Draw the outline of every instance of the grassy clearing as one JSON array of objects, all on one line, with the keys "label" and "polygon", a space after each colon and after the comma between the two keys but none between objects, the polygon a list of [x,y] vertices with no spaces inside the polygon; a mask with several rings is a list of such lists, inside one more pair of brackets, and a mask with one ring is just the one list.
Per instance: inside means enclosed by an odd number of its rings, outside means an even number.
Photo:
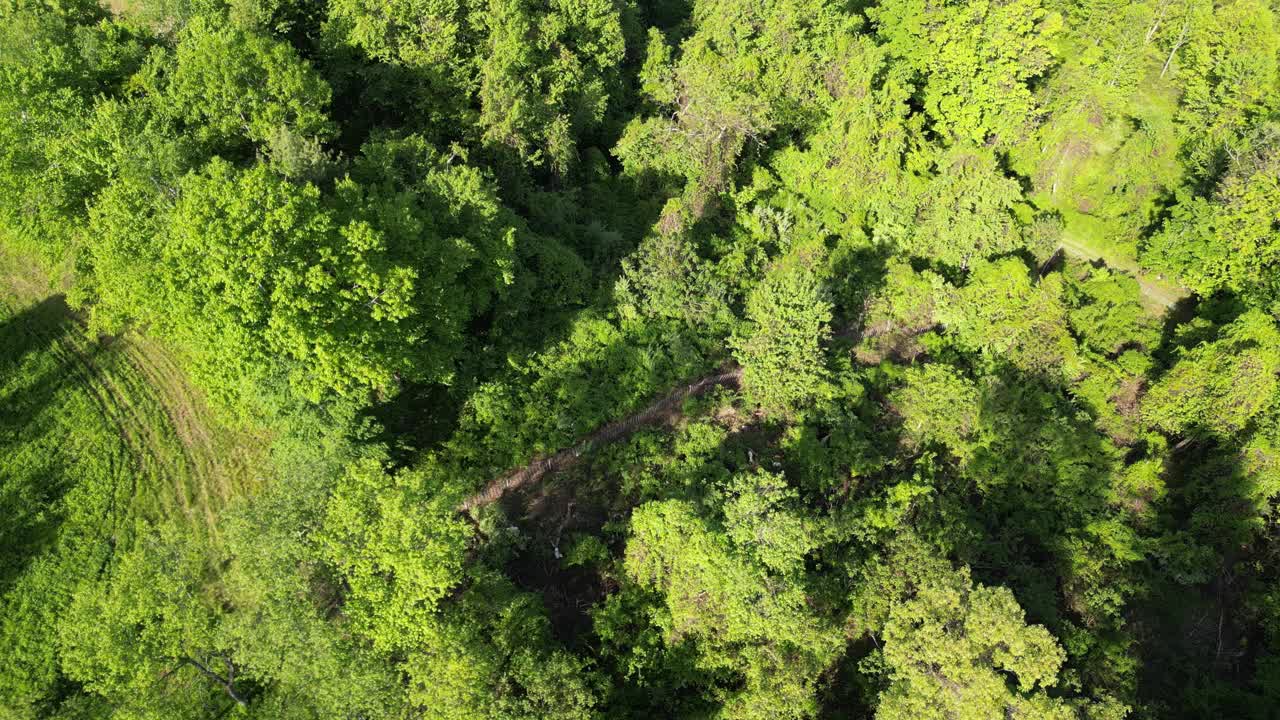
[{"label": "grassy clearing", "polygon": [[[122,501],[123,515],[147,522],[176,517],[205,529],[214,540],[216,514],[238,493],[249,491],[257,484],[255,467],[266,443],[261,438],[222,427],[196,390],[188,384],[175,360],[157,344],[143,337],[91,338],[64,300],[36,270],[6,254],[0,257],[0,365],[4,370],[0,386],[0,400],[6,409],[5,433],[0,438],[4,485],[24,484],[35,474],[48,475],[50,466],[58,469],[56,484],[75,485],[82,478],[98,478],[112,487],[127,486],[131,490]],[[109,460],[110,469],[84,467],[101,457]],[[92,453],[81,447],[88,436],[95,439]],[[102,448],[106,437],[115,437],[114,449]]]},{"label": "grassy clearing", "polygon": [[112,13],[116,15],[122,15],[128,12],[132,9],[132,2],[129,0],[103,0],[102,5]]},{"label": "grassy clearing", "polygon": [[36,696],[13,698],[21,703],[55,695],[58,682],[56,648],[64,612],[78,588],[103,578],[146,527],[171,520],[187,526],[216,546],[218,513],[237,495],[254,491],[265,454],[265,440],[223,427],[187,381],[173,357],[157,344],[142,337],[91,337],[60,291],[63,284],[50,282],[43,270],[0,249],[0,518],[0,543],[7,551],[0,559],[0,648],[0,688],[24,688]]},{"label": "grassy clearing", "polygon": [[57,681],[55,649],[61,616],[77,588],[102,576],[117,556],[132,545],[142,524],[163,514],[151,490],[163,481],[172,451],[144,434],[146,414],[121,393],[126,381],[116,364],[119,351],[87,339],[59,293],[34,300],[13,290],[39,288],[40,284],[0,286],[0,511],[6,519],[0,534],[6,552],[0,560],[0,643],[10,652],[0,655],[0,671],[8,687],[45,689],[40,694],[49,694]]},{"label": "grassy clearing", "polygon": [[6,512],[5,546],[23,549],[10,554],[0,577],[11,581],[25,563],[54,541],[62,524],[87,525],[81,529],[114,546],[129,532],[128,511],[138,476],[146,472],[149,460],[138,456],[134,439],[117,425],[119,409],[86,369],[85,361],[94,362],[76,343],[68,314],[59,295],[34,304],[22,304],[9,297],[0,297],[0,450],[0,500]]},{"label": "grassy clearing", "polygon": [[1064,225],[1060,245],[1064,253],[1073,258],[1089,262],[1101,262],[1111,269],[1127,273],[1138,281],[1142,294],[1142,302],[1150,313],[1161,316],[1181,300],[1189,296],[1190,292],[1170,278],[1145,272],[1137,260],[1138,249],[1134,243],[1115,240],[1112,232],[1105,221],[1073,208],[1054,203],[1048,196],[1041,195],[1037,199],[1039,206],[1051,208],[1061,215]]}]

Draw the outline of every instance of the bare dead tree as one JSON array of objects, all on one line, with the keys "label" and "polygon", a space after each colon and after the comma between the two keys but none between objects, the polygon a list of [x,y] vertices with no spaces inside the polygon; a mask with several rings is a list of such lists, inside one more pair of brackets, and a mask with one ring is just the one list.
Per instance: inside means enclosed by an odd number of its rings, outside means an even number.
[{"label": "bare dead tree", "polygon": [[208,678],[223,688],[227,695],[239,705],[246,706],[246,701],[235,691],[234,684],[235,667],[225,655],[221,657],[227,668],[227,678],[223,677],[214,672],[191,656],[182,656],[181,662],[192,666]]},{"label": "bare dead tree", "polygon": [[1180,35],[1178,39],[1175,43],[1168,57],[1163,66],[1160,76],[1162,78],[1165,76],[1178,50],[1185,44],[1190,24],[1190,19],[1184,20]]}]

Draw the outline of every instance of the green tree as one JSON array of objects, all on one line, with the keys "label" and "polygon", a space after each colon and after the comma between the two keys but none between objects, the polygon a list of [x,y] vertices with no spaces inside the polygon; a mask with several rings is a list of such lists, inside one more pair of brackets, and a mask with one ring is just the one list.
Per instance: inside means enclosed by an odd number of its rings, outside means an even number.
[{"label": "green tree", "polygon": [[780,474],[758,471],[736,476],[728,487],[723,506],[726,533],[737,549],[750,553],[765,567],[777,575],[795,577],[803,574],[803,558],[817,546],[819,534],[801,509],[798,495]]},{"label": "green tree", "polygon": [[447,719],[484,718],[495,720],[534,720],[541,717],[556,720],[586,720],[597,716],[596,710],[600,703],[600,679],[586,660],[556,646],[543,606],[534,594],[518,591],[509,581],[492,572],[479,571],[456,603],[445,609],[439,621],[429,628],[429,639],[408,654],[405,666],[409,681],[411,703],[434,716]]},{"label": "green tree", "polygon": [[728,287],[713,275],[714,267],[697,256],[690,238],[680,233],[655,233],[645,237],[635,252],[622,260],[622,275],[613,289],[624,318],[682,319],[691,325],[707,328],[725,328],[731,323],[732,317],[728,302]]},{"label": "green tree", "polygon": [[[1242,157],[1221,182],[1213,199],[1186,196],[1173,210],[1173,216],[1146,249],[1146,260],[1174,274],[1192,289],[1202,294],[1226,291],[1237,293],[1254,304],[1267,309],[1280,308],[1280,232],[1280,148],[1273,139],[1268,139],[1263,147]],[[1276,133],[1270,129],[1266,134],[1269,138]]]},{"label": "green tree", "polygon": [[463,166],[451,166],[418,138],[370,144],[352,170],[352,176],[338,181],[330,197],[314,185],[289,182],[261,163],[242,171],[219,159],[180,180],[172,205],[136,183],[113,188],[95,212],[91,251],[95,281],[87,296],[104,328],[130,320],[147,324],[182,343],[193,353],[208,387],[231,399],[242,390],[245,378],[262,377],[282,357],[288,361],[294,388],[308,397],[394,389],[402,379],[436,381],[451,376],[464,323],[491,304],[495,292],[511,278],[514,232],[480,173]]},{"label": "green tree", "polygon": [[373,59],[412,71],[412,85],[406,89],[411,95],[410,105],[423,115],[423,126],[436,129],[448,126],[470,128],[477,122],[472,100],[478,89],[477,58],[485,38],[483,3],[473,0],[336,0],[330,4],[328,31],[340,41],[357,47]]},{"label": "green tree", "polygon": [[555,0],[549,3],[533,3],[522,0],[336,0],[331,9],[330,31],[378,59],[410,70],[415,109],[424,120],[415,126],[432,133],[433,139],[463,139],[512,149],[521,159],[563,174],[576,156],[579,137],[600,125],[612,93],[617,92],[618,72],[625,50],[623,23],[624,4],[610,0]]},{"label": "green tree", "polygon": [[611,0],[557,0],[543,13],[538,12],[539,5],[521,0],[493,0],[484,19],[489,29],[489,51],[481,66],[480,119],[487,140],[510,146],[531,162],[542,163],[563,175],[576,155],[576,138],[603,120],[610,95],[617,81],[616,71],[625,51],[619,6]]},{"label": "green tree", "polygon": [[225,25],[218,28],[210,18],[198,17],[185,27],[176,46],[171,72],[162,81],[160,105],[176,114],[198,139],[216,149],[235,149],[247,140],[269,147],[273,154],[281,153],[287,139],[326,139],[335,129],[325,112],[331,98],[330,88],[290,45]]},{"label": "green tree", "polygon": [[827,87],[834,98],[823,119],[807,140],[808,150],[784,148],[769,159],[788,189],[804,197],[819,210],[831,210],[843,217],[838,222],[849,222],[856,227],[870,226],[874,236],[895,239],[910,231],[920,179],[906,169],[908,153],[923,144],[922,116],[911,114],[909,101],[914,89],[907,71],[890,60],[888,51],[867,37],[854,39],[841,66],[828,77]]},{"label": "green tree", "polygon": [[1075,362],[1076,347],[1067,330],[1066,309],[1062,301],[1063,287],[1060,276],[1050,275],[1036,282],[1026,265],[1018,258],[1007,258],[981,265],[974,270],[966,284],[956,292],[955,301],[938,314],[941,321],[959,346],[994,359],[1003,359],[1026,371],[1047,372]]},{"label": "green tree", "polygon": [[383,651],[422,645],[435,632],[438,603],[461,581],[464,550],[470,531],[456,514],[450,497],[425,471],[388,474],[375,458],[353,462],[340,480],[326,508],[321,544],[327,558],[341,573],[350,589],[345,609],[361,632]]},{"label": "green tree", "polygon": [[63,669],[67,675],[115,705],[143,717],[200,717],[205,709],[247,704],[244,684],[237,685],[235,658],[216,642],[221,613],[217,596],[205,585],[211,571],[205,549],[173,525],[141,539],[137,546],[121,558],[107,582],[85,584],[77,593],[59,630]]},{"label": "green tree", "polygon": [[735,353],[744,370],[744,386],[753,398],[765,409],[786,411],[799,408],[821,393],[826,374],[823,346],[830,335],[831,305],[818,271],[817,249],[801,250],[779,261],[747,298],[745,324],[733,341]]},{"label": "green tree", "polygon": [[700,0],[692,5],[692,34],[681,44],[678,56],[658,29],[651,29],[641,78],[642,90],[661,111],[630,122],[615,150],[629,171],[656,170],[685,180],[688,208],[694,217],[701,217],[712,194],[725,189],[739,157],[750,144],[762,145],[769,133],[803,126],[812,120],[831,96],[821,82],[824,61],[841,55],[841,37],[858,27],[858,20],[831,3],[790,0],[762,5],[738,0]]},{"label": "green tree", "polygon": [[[731,673],[742,677],[742,689],[721,693],[723,718],[809,717],[816,711],[813,686],[819,674],[831,664],[844,641],[834,627],[808,609],[806,588],[793,577],[777,577],[750,554],[735,551],[728,537],[699,518],[691,504],[678,501],[648,503],[633,512],[625,562],[626,575],[642,589],[658,592],[663,599],[663,613],[655,620],[670,646],[687,637],[698,641],[698,664],[707,670]],[[784,542],[760,544],[757,538],[742,534],[740,538],[775,565],[791,566],[807,548],[792,532],[780,531],[779,516],[774,516],[768,538]],[[730,509],[731,517],[740,522],[746,519],[739,510]]]},{"label": "green tree", "polygon": [[399,671],[370,647],[340,612],[343,588],[333,565],[325,561],[322,533],[327,502],[343,474],[342,459],[351,452],[368,452],[334,435],[347,429],[340,422],[329,428],[318,417],[300,412],[290,417],[273,449],[272,477],[256,494],[233,505],[218,524],[229,559],[217,576],[232,612],[224,612],[218,635],[220,644],[233,649],[242,673],[251,675],[260,692],[253,700],[254,715],[282,719],[332,717],[354,712],[370,718],[400,717],[409,710]]},{"label": "green tree", "polygon": [[922,0],[891,0],[872,9],[869,15],[893,57],[918,74],[921,100],[937,134],[948,142],[961,141],[982,144],[990,140],[1006,146],[1017,141],[1038,109],[1028,83],[1046,72],[1054,60],[1051,42],[1062,26],[1061,16],[1045,9],[1038,0],[1003,0],[999,2],[960,0],[933,3]]},{"label": "green tree", "polygon": [[1156,349],[1160,340],[1160,329],[1155,318],[1150,315],[1142,305],[1140,298],[1140,286],[1135,278],[1116,272],[1082,269],[1083,280],[1067,285],[1067,295],[1072,306],[1067,315],[1072,330],[1080,339],[1082,345],[1102,354],[1114,355],[1131,345],[1150,351]]},{"label": "green tree", "polygon": [[910,368],[906,373],[904,386],[891,394],[889,400],[894,410],[902,419],[904,434],[907,440],[917,445],[933,442],[940,444],[962,459],[970,455],[974,437],[978,429],[978,419],[981,408],[980,394],[974,383],[951,367],[943,364],[931,363]]},{"label": "green tree", "polygon": [[861,322],[862,339],[856,351],[857,358],[862,362],[875,363],[889,357],[910,360],[925,351],[918,338],[938,325],[936,303],[946,298],[945,282],[935,272],[915,272],[908,262],[900,260],[890,260],[883,276],[884,286],[867,300]]},{"label": "green tree", "polygon": [[1280,332],[1273,318],[1260,311],[1255,310],[1246,313],[1222,329],[1219,339],[1184,349],[1176,363],[1156,382],[1143,400],[1142,413],[1148,423],[1168,433],[1228,437],[1244,429],[1250,421],[1274,403],[1280,369]]},{"label": "green tree", "polygon": [[1166,37],[1172,31],[1176,43],[1183,7],[1193,4],[1170,0],[1118,3],[1111,0],[1084,0],[1053,4],[1065,17],[1063,32],[1058,37],[1058,66],[1037,84],[1042,118],[1011,152],[1011,167],[1029,179],[1041,206],[1059,209],[1074,232],[1088,240],[1126,245],[1136,243],[1163,210],[1165,195],[1180,184],[1185,171],[1178,157],[1181,138],[1173,119],[1177,111],[1176,89],[1171,79],[1158,77],[1159,68],[1169,54]]},{"label": "green tree", "polygon": [[84,218],[86,202],[101,188],[102,178],[87,165],[77,141],[95,98],[121,95],[125,82],[143,62],[149,40],[136,26],[103,19],[103,10],[95,3],[71,2],[51,6],[23,2],[0,5],[0,225],[6,241],[20,245],[25,253],[51,264],[64,260]]},{"label": "green tree", "polygon": [[909,536],[897,541],[886,557],[871,564],[855,594],[855,612],[881,639],[883,670],[889,685],[880,695],[875,717],[882,719],[1020,716],[1074,720],[1082,707],[1094,711],[1088,716],[1122,718],[1125,709],[1112,701],[1096,704],[1066,700],[1046,692],[1056,686],[1066,655],[1051,633],[1042,626],[1026,624],[1022,608],[1008,588],[974,584],[967,567],[953,568],[950,562],[936,556],[923,544]]},{"label": "green tree", "polygon": [[[1024,248],[1029,244],[1023,226],[1015,212],[1023,194],[1017,182],[1003,175],[991,150],[958,144],[939,157],[936,171],[927,183],[913,226],[899,241],[900,251],[904,254],[965,269],[982,259]],[[1048,248],[1034,248],[1043,253]]]},{"label": "green tree", "polygon": [[[1280,74],[1277,63],[1280,50],[1280,37],[1272,8],[1256,0],[1234,0],[1220,3],[1191,3],[1192,10],[1184,14],[1179,36],[1168,58],[1167,70],[1175,60],[1183,83],[1180,114],[1188,139],[1185,149],[1191,169],[1204,176],[1213,176],[1227,159],[1248,149],[1248,130],[1253,118],[1276,110],[1275,93]],[[1183,41],[1187,45],[1180,56],[1174,55]]]}]

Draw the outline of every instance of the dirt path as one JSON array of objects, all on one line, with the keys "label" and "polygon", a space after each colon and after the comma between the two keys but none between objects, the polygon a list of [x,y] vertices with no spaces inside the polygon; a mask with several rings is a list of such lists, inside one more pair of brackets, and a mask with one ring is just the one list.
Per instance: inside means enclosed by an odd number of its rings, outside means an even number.
[{"label": "dirt path", "polygon": [[492,481],[483,489],[465,499],[458,507],[459,512],[465,512],[497,502],[507,492],[538,481],[545,475],[562,471],[577,465],[583,454],[628,437],[642,427],[661,424],[674,424],[681,416],[681,406],[686,399],[702,395],[717,387],[741,388],[742,368],[734,364],[717,373],[676,388],[630,416],[601,427],[574,445],[548,456],[536,458],[523,466],[513,469]]},{"label": "dirt path", "polygon": [[1152,277],[1144,273],[1136,262],[1105,253],[1084,243],[1068,234],[1064,234],[1061,239],[1061,249],[1068,255],[1074,258],[1092,262],[1100,260],[1110,268],[1127,272],[1137,280],[1142,294],[1150,310],[1161,313],[1177,304],[1182,299],[1189,296],[1190,292],[1172,282]]},{"label": "dirt path", "polygon": [[[629,436],[641,427],[662,423],[670,424],[680,417],[679,408],[685,399],[703,394],[719,385],[739,389],[742,377],[742,368],[734,364],[721,371],[673,390],[637,413],[600,428],[573,445],[548,456],[536,457],[527,464],[513,469],[488,483],[482,490],[466,498],[457,508],[462,513],[496,502],[508,492],[536,482],[547,474],[560,472],[576,465],[585,453]],[[1062,251],[1072,257],[1089,261],[1101,260],[1110,268],[1127,272],[1137,279],[1144,302],[1153,313],[1161,314],[1189,295],[1189,291],[1176,285],[1145,275],[1136,263],[1103,254],[1065,234],[1061,242]],[[854,337],[856,328],[850,328],[834,335],[832,339]]]}]

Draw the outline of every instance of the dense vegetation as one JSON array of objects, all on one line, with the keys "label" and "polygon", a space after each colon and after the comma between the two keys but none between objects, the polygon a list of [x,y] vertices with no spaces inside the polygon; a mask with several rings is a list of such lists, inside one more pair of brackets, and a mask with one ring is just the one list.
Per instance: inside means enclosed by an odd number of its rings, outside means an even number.
[{"label": "dense vegetation", "polygon": [[0,718],[845,718],[1264,719],[1280,713],[1280,10],[1271,0],[172,0],[0,0]]}]

